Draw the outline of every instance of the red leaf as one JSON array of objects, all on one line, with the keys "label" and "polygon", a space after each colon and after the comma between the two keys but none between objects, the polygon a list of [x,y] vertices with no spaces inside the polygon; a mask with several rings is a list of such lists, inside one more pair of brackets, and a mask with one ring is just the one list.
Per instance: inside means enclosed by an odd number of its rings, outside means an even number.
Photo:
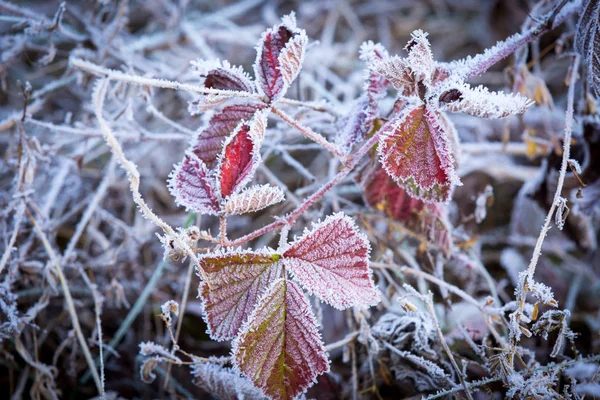
[{"label": "red leaf", "polygon": [[224,141],[230,136],[239,123],[243,120],[250,120],[255,112],[263,106],[256,104],[235,104],[226,107],[222,110],[214,114],[207,123],[205,128],[201,131],[192,145],[192,152],[207,164],[208,168],[213,168],[216,162],[218,156],[222,150]]},{"label": "red leaf", "polygon": [[254,66],[255,74],[259,93],[266,95],[272,101],[284,95],[288,87],[298,74],[300,70],[306,46],[308,40],[304,31],[297,28],[294,14],[284,17],[281,24],[266,31],[262,36],[257,48],[257,57]]},{"label": "red leaf", "polygon": [[378,150],[380,161],[389,175],[414,197],[419,198],[427,202],[449,202],[454,186],[460,182],[454,171],[454,160],[450,150],[448,134],[444,128],[445,124],[441,122],[438,114],[427,106],[422,104],[408,104],[404,110],[382,127]]},{"label": "red leaf", "polygon": [[279,262],[280,255],[264,252],[250,252],[232,251],[224,253],[206,256],[200,259],[200,267],[205,273],[206,280],[200,284],[199,294],[202,298],[206,321],[211,338],[218,340],[225,340],[233,338],[254,308],[259,297],[271,283],[282,276],[282,268]]},{"label": "red leaf", "polygon": [[307,298],[295,284],[283,279],[274,282],[261,299],[247,322],[242,329],[239,337],[233,342],[232,352],[236,367],[270,398],[277,399],[292,399],[304,392],[312,385],[318,375],[329,371],[329,364],[316,322]]},{"label": "red leaf", "polygon": [[379,295],[374,286],[368,264],[370,247],[368,240],[358,230],[352,219],[340,213],[330,216],[324,221],[315,225],[312,231],[306,232],[304,236],[296,240],[284,254],[284,264],[307,291],[336,308],[341,309],[359,305],[367,307],[376,304],[379,300]]},{"label": "red leaf", "polygon": [[254,86],[249,76],[245,73],[241,67],[231,66],[228,61],[219,62],[219,61],[202,61],[198,62],[192,62],[195,70],[204,80],[204,86],[208,88],[237,91],[253,92]]},{"label": "red leaf", "polygon": [[218,206],[216,194],[214,190],[212,180],[208,169],[202,160],[198,159],[194,154],[187,154],[182,162],[176,166],[174,171],[170,175],[168,184],[170,192],[175,198],[176,202],[179,206],[184,206],[188,209],[199,213],[216,215],[218,211]]},{"label": "red leaf", "polygon": [[381,164],[377,163],[375,167],[363,177],[361,184],[366,203],[371,207],[384,212],[386,216],[400,222],[410,229],[425,236],[433,244],[446,253],[451,250],[452,243],[451,226],[447,219],[446,205],[438,203],[425,203],[421,200],[412,197],[402,188],[386,173]]},{"label": "red leaf", "polygon": [[217,168],[219,173],[217,179],[218,184],[222,198],[226,197],[241,190],[252,178],[255,170],[261,162],[260,153],[260,149],[266,128],[266,112],[258,112],[254,113],[254,117],[251,122],[240,124],[226,142],[220,156]]}]

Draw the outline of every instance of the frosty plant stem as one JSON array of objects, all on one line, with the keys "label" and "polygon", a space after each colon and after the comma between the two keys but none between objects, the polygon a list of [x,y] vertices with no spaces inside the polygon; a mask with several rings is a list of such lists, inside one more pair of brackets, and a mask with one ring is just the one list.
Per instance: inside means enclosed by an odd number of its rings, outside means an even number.
[{"label": "frosty plant stem", "polygon": [[[569,72],[569,85],[567,101],[567,106],[565,122],[565,129],[563,141],[563,148],[562,161],[557,185],[552,204],[545,219],[544,224],[538,237],[526,274],[521,275],[522,282],[520,286],[521,290],[517,295],[518,309],[514,312],[517,317],[516,320],[520,320],[525,304],[528,291],[527,288],[527,283],[533,279],[538,261],[541,253],[544,240],[550,228],[550,224],[560,201],[567,168],[570,155],[574,107],[575,85],[577,77],[580,60],[579,55],[575,53]],[[511,351],[514,353],[518,341],[514,335],[511,341]]]},{"label": "frosty plant stem", "polygon": [[358,164],[362,158],[378,141],[380,131],[376,131],[370,139],[361,146],[347,162],[342,170],[321,188],[316,192],[304,200],[297,208],[284,218],[279,219],[270,224],[263,227],[249,234],[232,241],[226,242],[227,246],[238,246],[265,234],[273,230],[287,225],[291,225],[310,207],[330,190],[342,181]]}]

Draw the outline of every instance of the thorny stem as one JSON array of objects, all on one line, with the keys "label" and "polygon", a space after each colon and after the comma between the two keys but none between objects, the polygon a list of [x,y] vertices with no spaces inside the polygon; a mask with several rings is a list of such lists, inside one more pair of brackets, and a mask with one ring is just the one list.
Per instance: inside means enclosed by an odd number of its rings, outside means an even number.
[{"label": "thorny stem", "polygon": [[[534,40],[544,33],[561,23],[570,16],[570,13],[564,13],[559,21],[556,18],[560,10],[564,7],[568,0],[561,0],[551,12],[538,24],[524,33],[513,36],[501,44],[497,45],[488,51],[473,58],[468,62],[474,67],[459,74],[462,78],[469,79],[482,74],[496,63],[512,54],[518,49]],[[575,9],[570,12],[575,12],[579,10]]]},{"label": "thorny stem", "polygon": [[168,89],[178,90],[182,90],[196,93],[218,95],[226,97],[251,98],[261,99],[260,95],[241,91],[221,90],[209,88],[203,86],[188,84],[162,79],[149,78],[137,75],[124,73],[119,71],[102,67],[98,65],[81,59],[76,57],[71,57],[69,60],[71,66],[101,77],[105,77],[111,80],[116,80],[142,86],[150,86]]},{"label": "thorny stem", "polygon": [[341,171],[337,174],[319,190],[304,200],[297,208],[284,218],[279,219],[270,224],[263,227],[251,233],[232,241],[229,241],[225,244],[232,247],[238,246],[274,230],[286,225],[293,225],[296,220],[310,207],[330,190],[343,180],[358,164],[364,155],[377,143],[379,135],[381,131],[379,130],[364,144],[363,144],[349,160]]},{"label": "thorny stem", "polygon": [[[552,219],[561,198],[567,167],[569,163],[573,121],[575,84],[580,60],[578,54],[575,54],[570,69],[570,74],[565,123],[565,129],[563,141],[563,148],[562,161],[557,185],[552,204],[546,218],[543,226],[539,235],[527,270],[527,274],[522,277],[523,281],[520,286],[522,289],[517,298],[518,308],[515,312],[518,321],[523,311],[527,295],[527,287],[526,283],[533,278],[539,258],[541,254],[544,240],[549,230]],[[516,350],[516,339],[511,339],[511,350],[514,354]]]},{"label": "thorny stem", "polygon": [[326,139],[320,134],[314,131],[310,128],[302,125],[296,120],[277,107],[273,106],[271,109],[272,112],[278,116],[285,122],[290,126],[294,128],[300,132],[303,136],[317,143],[327,150],[335,155],[339,159],[343,162],[346,157],[345,156],[339,148],[339,147],[330,142]]},{"label": "thorny stem", "polygon": [[103,394],[103,387],[97,371],[90,351],[88,347],[79,322],[78,317],[69,288],[68,283],[56,256],[45,234],[29,210],[25,210],[33,226],[35,231],[42,243],[55,269],[61,285],[73,327],[85,358],[99,394]]}]

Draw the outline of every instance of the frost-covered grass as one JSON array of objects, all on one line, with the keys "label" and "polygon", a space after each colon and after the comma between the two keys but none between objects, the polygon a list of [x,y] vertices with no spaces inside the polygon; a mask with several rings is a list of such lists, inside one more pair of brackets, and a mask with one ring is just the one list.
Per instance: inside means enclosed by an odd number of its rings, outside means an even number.
[{"label": "frost-covered grass", "polygon": [[600,254],[596,246],[600,225],[600,121],[598,109],[600,6],[596,0],[509,2],[451,1],[305,1],[296,5],[258,0],[204,2],[172,1],[0,2],[0,147],[4,156],[0,165],[0,388],[14,398],[203,398],[210,394],[224,398],[289,398],[306,393],[307,398],[592,398],[600,395]]}]

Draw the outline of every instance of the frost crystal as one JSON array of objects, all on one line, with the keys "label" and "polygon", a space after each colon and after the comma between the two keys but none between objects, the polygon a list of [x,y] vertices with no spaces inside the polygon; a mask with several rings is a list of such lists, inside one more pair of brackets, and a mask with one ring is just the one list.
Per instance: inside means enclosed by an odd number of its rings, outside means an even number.
[{"label": "frost crystal", "polygon": [[194,377],[193,383],[212,395],[215,395],[224,400],[242,400],[246,399],[251,400],[264,398],[262,392],[253,386],[250,381],[240,375],[233,370],[214,363],[198,361],[192,364],[190,368]]},{"label": "frost crystal", "polygon": [[366,237],[359,232],[352,219],[340,213],[330,216],[323,222],[315,225],[312,231],[306,232],[304,236],[296,240],[284,253],[284,263],[307,291],[336,308],[343,309],[358,305],[367,307],[379,303],[379,295],[373,284],[369,262],[370,245]]},{"label": "frost crystal", "polygon": [[329,362],[309,303],[306,297],[294,283],[281,279],[274,282],[264,295],[232,345],[232,352],[236,367],[270,398],[285,399],[292,399],[307,390],[320,374],[329,371]]}]

